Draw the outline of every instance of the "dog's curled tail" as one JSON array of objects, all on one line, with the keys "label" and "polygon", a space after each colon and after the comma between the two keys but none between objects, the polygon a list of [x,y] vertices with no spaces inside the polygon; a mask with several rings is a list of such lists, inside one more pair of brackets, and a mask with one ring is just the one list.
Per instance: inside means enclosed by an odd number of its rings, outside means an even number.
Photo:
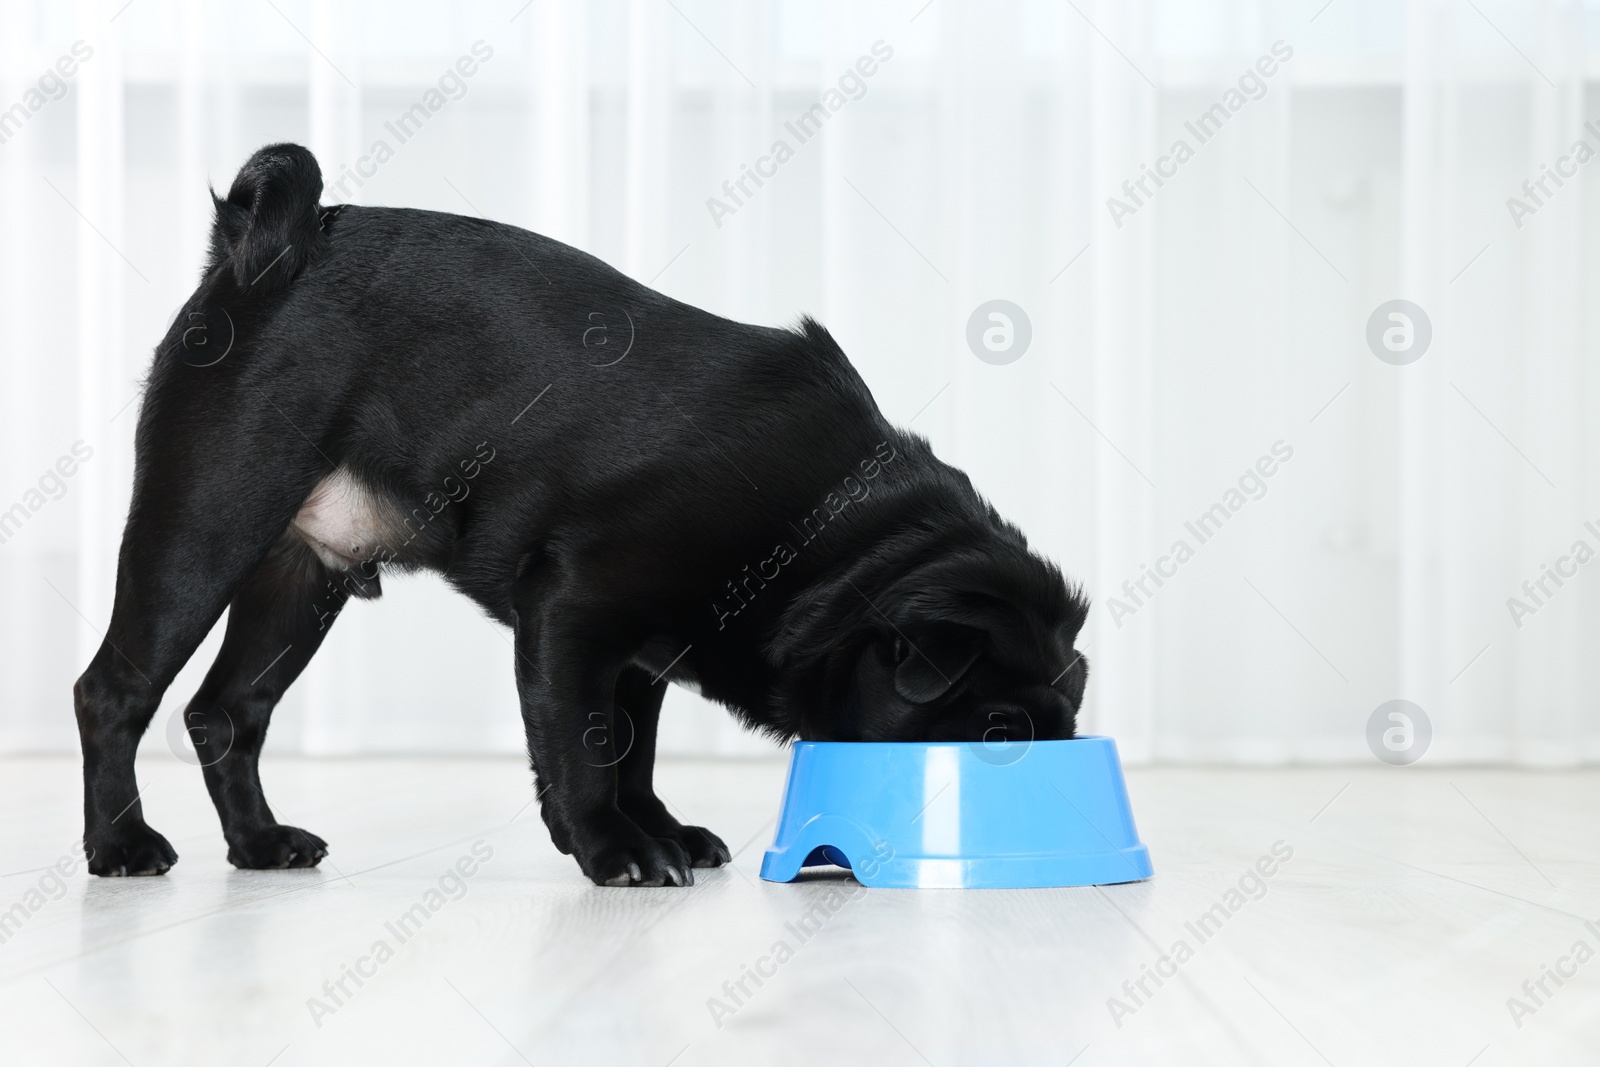
[{"label": "dog's curled tail", "polygon": [[211,193],[216,212],[211,241],[211,264],[229,267],[240,289],[259,296],[285,288],[326,246],[328,240],[322,231],[317,207],[323,184],[318,163],[310,151],[300,145],[285,143],[266,146],[252,155],[237,174],[225,200]]}]

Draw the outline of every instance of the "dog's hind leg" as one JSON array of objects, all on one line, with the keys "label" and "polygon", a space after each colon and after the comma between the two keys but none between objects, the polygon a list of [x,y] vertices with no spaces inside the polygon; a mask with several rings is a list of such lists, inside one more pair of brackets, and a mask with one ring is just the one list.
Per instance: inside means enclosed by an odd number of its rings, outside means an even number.
[{"label": "dog's hind leg", "polygon": [[324,465],[314,447],[288,427],[271,423],[272,409],[244,412],[218,398],[205,421],[193,418],[169,433],[151,411],[163,405],[158,383],[149,397],[140,424],[135,489],[119,554],[113,611],[102,644],[73,688],[84,763],[85,851],[90,872],[99,875],[163,874],[177,859],[169,842],[146,824],[134,768],[137,746],[169,685],[287,525]]},{"label": "dog's hind leg", "polygon": [[264,796],[257,766],[273,708],[314,654],[353,589],[366,597],[376,596],[377,579],[330,571],[298,536],[287,530],[232,598],[222,649],[184,715],[229,847],[228,858],[236,867],[254,869],[315,866],[327,852],[327,843],[312,833],[277,822]]},{"label": "dog's hind leg", "polygon": [[651,837],[674,841],[686,851],[695,867],[717,867],[732,860],[729,850],[720,837],[703,827],[686,825],[671,814],[653,788],[653,773],[659,717],[667,683],[663,680],[653,682],[644,670],[634,665],[623,669],[617,681],[614,722],[624,719],[632,724],[631,743],[618,764],[618,807]]},{"label": "dog's hind leg", "polygon": [[[85,849],[92,874],[160,874],[177,860],[171,845],[145,823],[134,770],[136,748],[167,687],[284,530],[311,489],[333,465],[307,433],[323,434],[331,414],[303,384],[298,397],[259,337],[229,345],[222,357],[199,364],[184,359],[186,331],[175,324],[156,352],[137,432],[134,491],[119,553],[113,610],[104,641],[73,689],[84,760]],[[187,308],[204,310],[212,299],[241,313],[226,316],[230,326],[270,315],[282,289],[328,248],[316,209],[322,182],[314,157],[298,145],[274,145],[258,151],[238,174],[226,200],[217,199],[211,270]],[[277,316],[264,336],[285,344]]]}]

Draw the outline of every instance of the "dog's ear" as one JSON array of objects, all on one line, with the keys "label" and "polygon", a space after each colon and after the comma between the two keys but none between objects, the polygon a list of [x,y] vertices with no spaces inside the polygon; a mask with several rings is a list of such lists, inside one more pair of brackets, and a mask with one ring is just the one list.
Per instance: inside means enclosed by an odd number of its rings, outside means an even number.
[{"label": "dog's ear", "polygon": [[897,665],[894,676],[894,686],[900,696],[914,703],[928,703],[944,695],[969,669],[984,649],[988,638],[982,630],[956,623],[936,622],[914,628],[897,637],[895,646]]}]

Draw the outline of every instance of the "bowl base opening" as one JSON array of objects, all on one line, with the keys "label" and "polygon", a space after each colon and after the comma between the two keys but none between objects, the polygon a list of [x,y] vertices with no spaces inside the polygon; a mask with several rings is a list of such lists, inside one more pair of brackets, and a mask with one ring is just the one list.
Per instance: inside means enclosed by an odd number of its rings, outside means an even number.
[{"label": "bowl base opening", "polygon": [[802,868],[830,865],[853,870],[850,860],[842,851],[831,845],[819,845],[811,851],[801,865]]}]

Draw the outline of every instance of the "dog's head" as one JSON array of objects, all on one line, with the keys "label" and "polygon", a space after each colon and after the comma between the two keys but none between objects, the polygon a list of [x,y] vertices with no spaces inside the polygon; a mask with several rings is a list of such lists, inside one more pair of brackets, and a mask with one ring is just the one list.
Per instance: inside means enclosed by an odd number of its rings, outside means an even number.
[{"label": "dog's head", "polygon": [[809,597],[810,649],[785,700],[796,732],[804,739],[862,741],[1028,741],[1072,738],[1087,682],[1088,663],[1075,647],[1089,604],[1057,568],[1029,552],[1019,536],[1007,529],[1003,534],[940,547],[924,544],[909,562],[902,553],[886,550],[868,556]]}]

